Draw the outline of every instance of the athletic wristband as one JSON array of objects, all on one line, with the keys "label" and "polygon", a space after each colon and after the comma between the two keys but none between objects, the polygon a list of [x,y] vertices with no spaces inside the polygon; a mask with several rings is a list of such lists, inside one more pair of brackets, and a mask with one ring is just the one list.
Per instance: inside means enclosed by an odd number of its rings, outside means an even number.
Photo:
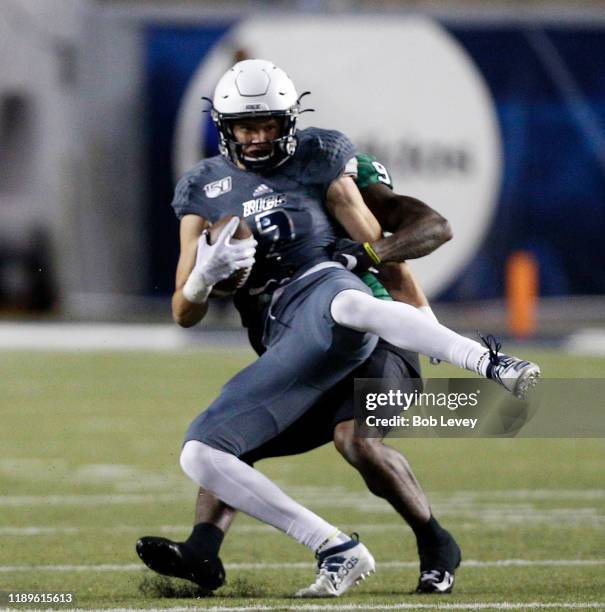
[{"label": "athletic wristband", "polygon": [[213,286],[206,286],[199,274],[195,274],[192,271],[182,289],[183,296],[190,302],[196,304],[201,304],[206,302],[212,290]]},{"label": "athletic wristband", "polygon": [[381,263],[381,259],[376,252],[372,246],[369,242],[364,242],[362,246],[365,251],[374,265],[378,265]]}]

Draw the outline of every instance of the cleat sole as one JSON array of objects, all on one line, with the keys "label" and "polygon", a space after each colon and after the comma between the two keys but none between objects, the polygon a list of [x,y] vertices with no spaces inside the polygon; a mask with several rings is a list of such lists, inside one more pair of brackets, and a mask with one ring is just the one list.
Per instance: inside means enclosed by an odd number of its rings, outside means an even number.
[{"label": "cleat sole", "polygon": [[354,585],[356,586],[368,578],[374,573],[375,573],[375,570],[370,570],[364,573],[363,573],[355,580]]},{"label": "cleat sole", "polygon": [[529,392],[536,387],[541,377],[541,373],[538,367],[532,370],[518,379],[514,391],[514,396],[521,400],[525,400]]}]

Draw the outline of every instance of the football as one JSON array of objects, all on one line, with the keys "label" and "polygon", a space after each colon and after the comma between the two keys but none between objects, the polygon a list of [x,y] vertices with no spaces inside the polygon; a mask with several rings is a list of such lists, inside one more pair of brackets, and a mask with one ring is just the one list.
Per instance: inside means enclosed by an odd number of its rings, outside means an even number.
[{"label": "football", "polygon": [[[225,297],[231,295],[245,283],[250,273],[251,268],[244,268],[236,271],[229,277],[215,284],[210,297]],[[229,215],[220,219],[211,226],[208,231],[209,244],[214,244],[223,228],[233,217],[233,215]],[[252,232],[246,222],[240,218],[239,223],[231,240],[242,240],[252,236]]]}]

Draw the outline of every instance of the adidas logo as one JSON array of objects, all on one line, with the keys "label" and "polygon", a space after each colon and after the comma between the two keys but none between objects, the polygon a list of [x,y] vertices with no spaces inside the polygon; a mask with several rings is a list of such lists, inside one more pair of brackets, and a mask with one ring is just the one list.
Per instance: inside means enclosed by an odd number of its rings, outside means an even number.
[{"label": "adidas logo", "polygon": [[266,194],[274,192],[272,191],[274,190],[264,184],[261,184],[255,189],[253,193],[253,197],[256,198]]}]

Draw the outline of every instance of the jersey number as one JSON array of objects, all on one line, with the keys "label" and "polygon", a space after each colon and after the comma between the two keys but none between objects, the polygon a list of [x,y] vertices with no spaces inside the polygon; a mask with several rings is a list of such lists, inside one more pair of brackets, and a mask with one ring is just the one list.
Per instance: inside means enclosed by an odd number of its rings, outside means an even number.
[{"label": "jersey number", "polygon": [[280,209],[269,211],[258,214],[255,218],[256,227],[259,234],[267,237],[272,243],[268,253],[271,254],[276,254],[276,249],[285,242],[289,242],[295,238],[295,234],[291,217],[286,211]]},{"label": "jersey number", "polygon": [[377,161],[372,162],[372,164],[377,173],[379,181],[389,186],[392,184],[390,176],[387,170],[384,165]]}]

